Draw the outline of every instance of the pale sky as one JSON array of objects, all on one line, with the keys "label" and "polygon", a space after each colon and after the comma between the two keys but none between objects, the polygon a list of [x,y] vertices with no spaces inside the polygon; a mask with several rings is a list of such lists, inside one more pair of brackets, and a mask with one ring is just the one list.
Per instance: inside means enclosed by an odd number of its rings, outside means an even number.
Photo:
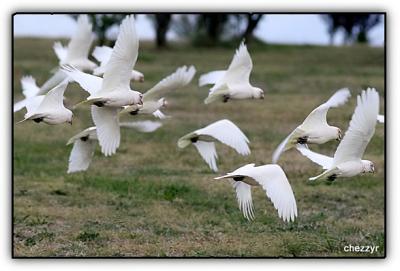
[{"label": "pale sky", "polygon": [[[296,14],[269,14],[262,19],[254,33],[257,37],[270,43],[301,44],[306,44],[327,45],[329,42],[329,37],[327,33],[327,27],[320,15],[312,14],[308,15]],[[37,14],[33,15],[19,14],[14,16],[14,35],[20,37],[40,37],[59,38],[61,37],[68,38],[74,33],[76,25],[75,21],[70,17],[66,15],[47,15]],[[137,31],[140,39],[145,40],[154,39],[155,34],[151,23],[145,15],[138,15],[136,18]],[[382,22],[371,30],[369,34],[370,41],[373,46],[382,46],[384,43],[384,23]],[[335,44],[341,44],[344,35],[341,33],[335,36]],[[118,30],[117,26],[114,29],[110,30],[109,37],[116,37]],[[168,35],[168,39],[175,39],[176,35],[169,30]]]}]

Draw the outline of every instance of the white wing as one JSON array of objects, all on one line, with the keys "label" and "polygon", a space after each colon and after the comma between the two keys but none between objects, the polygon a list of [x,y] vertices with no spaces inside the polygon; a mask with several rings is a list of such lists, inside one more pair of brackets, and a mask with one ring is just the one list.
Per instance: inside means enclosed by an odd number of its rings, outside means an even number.
[{"label": "white wing", "polygon": [[64,108],[63,99],[65,90],[68,84],[68,80],[65,80],[49,91],[45,96],[43,100],[37,109],[38,111],[45,112],[57,110],[63,108]]},{"label": "white wing", "polygon": [[82,171],[86,171],[88,168],[91,162],[94,152],[96,144],[96,142],[97,141],[88,139],[89,140],[84,141],[77,139],[74,143],[69,159],[69,164],[67,173],[72,173]]},{"label": "white wing", "polygon": [[68,45],[68,52],[66,58],[67,62],[74,60],[87,59],[89,50],[92,43],[94,39],[94,36],[92,32],[92,25],[89,21],[88,15],[79,15],[77,23],[77,29],[75,33],[72,37]]},{"label": "white wing", "polygon": [[21,82],[23,93],[23,95],[27,98],[29,98],[38,95],[38,94],[40,90],[36,83],[36,81],[34,77],[30,76],[24,76],[21,78]]},{"label": "white wing", "polygon": [[137,59],[139,43],[135,27],[135,21],[133,15],[129,15],[122,21],[118,37],[114,47],[113,52],[107,64],[103,79],[104,77],[102,89],[99,92],[106,92],[111,91],[117,88],[126,89],[130,89],[130,85],[131,73]]},{"label": "white wing", "polygon": [[243,182],[239,181],[231,181],[231,183],[235,189],[236,193],[237,201],[238,199],[239,208],[243,213],[246,219],[251,220],[255,219],[254,218],[254,212],[253,207],[251,190],[251,186]]},{"label": "white wing", "polygon": [[237,176],[245,176],[253,179],[263,187],[274,206],[277,209],[279,217],[286,221],[294,221],[295,217],[297,217],[297,204],[290,184],[282,168],[278,165],[267,165],[256,167],[252,164],[248,164],[224,176],[222,176],[214,179],[229,178]]},{"label": "white wing", "polygon": [[377,92],[374,88],[368,88],[367,91],[363,91],[357,98],[357,105],[354,112],[348,129],[345,134],[336,151],[334,157],[334,166],[344,162],[361,160],[367,146],[375,131],[376,122],[379,110],[379,96]]},{"label": "white wing", "polygon": [[96,126],[97,135],[102,152],[105,156],[109,156],[115,153],[120,143],[120,135],[119,118],[118,114],[120,110],[119,108],[105,107],[100,108],[96,106],[92,105],[91,107],[92,119]]},{"label": "white wing", "polygon": [[196,134],[201,135],[207,135],[215,138],[221,142],[235,149],[239,154],[244,155],[250,155],[250,150],[248,146],[249,141],[247,137],[243,133],[235,124],[228,120],[224,119],[213,123],[204,128],[195,131]]},{"label": "white wing", "polygon": [[222,78],[214,86],[211,91],[218,89],[221,85],[226,84],[229,86],[236,85],[250,85],[249,80],[253,65],[250,55],[245,44],[242,42],[238,50],[237,50],[229,67]]},{"label": "white wing", "polygon": [[218,159],[218,157],[216,151],[214,142],[210,142],[198,141],[192,144],[196,147],[196,148],[204,160],[214,172],[217,172],[218,170],[216,163],[216,159]]},{"label": "white wing", "polygon": [[68,140],[66,145],[72,144],[73,143],[77,140],[83,137],[90,137],[92,139],[97,139],[96,132],[96,127],[94,126],[92,126],[80,132],[72,137]]},{"label": "white wing", "polygon": [[280,144],[274,152],[272,157],[272,161],[273,163],[277,163],[281,154],[287,150],[293,147],[297,142],[297,140],[296,139],[303,136],[304,132],[303,130],[297,127],[296,129],[292,131],[292,133],[287,136]]},{"label": "white wing", "polygon": [[160,119],[165,119],[169,117],[171,117],[166,115],[162,112],[163,111],[157,110],[152,113],[155,117],[156,117]]},{"label": "white wing", "polygon": [[315,163],[323,167],[323,169],[329,169],[332,167],[333,163],[333,158],[328,156],[317,153],[312,151],[308,148],[302,145],[298,144],[296,147],[299,152],[304,156],[305,156]]},{"label": "white wing", "polygon": [[185,86],[190,83],[196,71],[192,65],[188,68],[185,66],[178,68],[174,73],[168,76],[163,79],[152,88],[146,92],[143,96],[143,101],[155,100],[160,98],[172,90],[176,90]]},{"label": "white wing", "polygon": [[378,115],[377,117],[377,121],[380,123],[384,123],[385,122],[385,118],[384,115]]},{"label": "white wing", "polygon": [[14,103],[13,108],[13,112],[15,113],[21,110],[25,107],[26,107],[27,101],[27,99],[24,99],[16,103]]},{"label": "white wing", "polygon": [[346,103],[351,95],[349,89],[344,88],[337,91],[332,95],[328,101],[316,108],[311,112],[300,126],[301,129],[308,130],[317,129],[323,125],[327,125],[327,121],[326,118],[328,110],[332,107],[338,107]]},{"label": "white wing", "polygon": [[100,75],[104,73],[105,72],[105,68],[112,54],[112,48],[111,48],[107,46],[96,46],[92,54],[93,57],[100,62],[100,66],[95,69],[94,72],[95,75]]},{"label": "white wing", "polygon": [[25,106],[27,110],[27,113],[25,114],[25,118],[29,118],[31,116],[35,114],[40,105],[43,101],[45,97],[44,95],[38,95],[40,96],[35,96],[24,100],[25,102]]},{"label": "white wing", "polygon": [[78,83],[81,87],[91,95],[93,95],[98,92],[101,88],[103,80],[101,77],[95,76],[81,71],[70,65],[64,65],[61,67],[61,71],[63,72],[70,78],[74,81]]},{"label": "white wing", "polygon": [[40,92],[37,94],[40,95],[45,94],[47,91],[53,88],[67,78],[67,76],[64,72],[59,69],[40,87]]},{"label": "white wing", "polygon": [[148,133],[152,132],[156,130],[162,126],[162,123],[157,121],[153,121],[147,120],[146,121],[126,122],[122,122],[120,123],[120,127],[129,128],[133,128],[141,132]]},{"label": "white wing", "polygon": [[199,81],[199,85],[200,87],[208,84],[214,84],[223,77],[226,71],[224,70],[219,70],[215,71],[209,72],[200,76]]},{"label": "white wing", "polygon": [[53,49],[56,54],[58,59],[59,59],[60,63],[64,63],[66,59],[68,53],[68,49],[65,47],[59,42],[55,42],[53,46]]}]

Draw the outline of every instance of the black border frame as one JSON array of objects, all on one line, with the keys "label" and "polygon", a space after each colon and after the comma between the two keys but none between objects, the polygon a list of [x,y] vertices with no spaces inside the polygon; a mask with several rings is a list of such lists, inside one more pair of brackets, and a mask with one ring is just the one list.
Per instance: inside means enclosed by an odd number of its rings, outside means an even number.
[{"label": "black border frame", "polygon": [[15,256],[14,245],[14,126],[14,113],[11,111],[11,188],[11,217],[10,221],[11,227],[11,258],[14,259],[282,259],[363,259],[367,260],[380,259],[387,259],[387,238],[388,234],[387,223],[387,202],[388,200],[387,185],[387,124],[387,97],[387,12],[385,11],[335,11],[300,11],[302,12],[290,11],[285,12],[277,11],[265,11],[267,10],[253,12],[237,11],[205,12],[199,11],[177,11],[179,12],[172,11],[152,12],[148,11],[128,12],[115,12],[117,11],[107,12],[102,11],[98,12],[84,10],[80,12],[74,11],[58,11],[54,12],[38,11],[17,11],[11,14],[11,78],[11,102],[10,107],[12,111],[14,100],[13,90],[15,89],[14,82],[14,16],[23,14],[28,15],[59,15],[82,14],[136,14],[140,15],[145,14],[174,13],[172,14],[198,14],[202,13],[217,14],[225,13],[230,14],[245,14],[249,13],[276,14],[294,15],[298,14],[305,15],[317,15],[341,13],[352,14],[370,14],[370,13],[383,15],[384,31],[384,43],[383,47],[384,51],[384,113],[385,117],[384,130],[384,255],[371,257],[365,256],[353,256],[349,257],[341,256],[300,256],[296,257],[266,256],[245,257],[233,256],[222,257],[216,256],[197,257],[191,256],[183,256],[171,257],[165,256],[161,257],[153,256],[140,256],[136,257],[130,256],[123,257],[123,256],[57,256],[52,257],[50,256]]}]

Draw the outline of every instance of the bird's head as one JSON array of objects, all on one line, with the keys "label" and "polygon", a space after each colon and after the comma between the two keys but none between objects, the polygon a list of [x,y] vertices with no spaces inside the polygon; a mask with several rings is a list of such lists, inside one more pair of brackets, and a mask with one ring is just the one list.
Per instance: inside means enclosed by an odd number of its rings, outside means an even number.
[{"label": "bird's head", "polygon": [[253,89],[253,98],[256,99],[264,99],[264,91],[262,89],[255,87]]},{"label": "bird's head", "polygon": [[368,160],[362,160],[363,168],[363,173],[373,173],[375,172],[375,168],[373,162],[372,162]]}]

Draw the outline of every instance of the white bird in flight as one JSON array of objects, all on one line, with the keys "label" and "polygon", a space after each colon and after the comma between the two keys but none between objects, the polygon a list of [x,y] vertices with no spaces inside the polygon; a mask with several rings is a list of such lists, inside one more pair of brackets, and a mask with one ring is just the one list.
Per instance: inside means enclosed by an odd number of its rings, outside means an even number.
[{"label": "white bird in flight", "polygon": [[[86,171],[90,165],[97,143],[97,138],[96,127],[89,127],[79,133],[68,140],[67,145],[74,144],[69,157],[69,162],[68,169],[67,173],[73,173],[82,171]],[[141,132],[148,133],[152,132],[156,130],[162,126],[161,122],[149,121],[138,121],[136,122],[128,122],[120,123],[120,127],[132,128],[137,130]]]},{"label": "white bird in flight", "polygon": [[23,76],[20,81],[21,81],[22,91],[25,98],[25,99],[22,100],[14,104],[13,109],[14,113],[19,111],[25,107],[29,99],[38,95],[40,91],[39,87],[37,86],[35,78],[31,76]]},{"label": "white bird in flight", "polygon": [[272,162],[277,163],[281,154],[299,144],[322,144],[335,139],[339,141],[341,140],[342,134],[341,130],[337,127],[331,126],[327,123],[327,113],[330,108],[340,106],[346,103],[351,95],[349,90],[346,87],[337,91],[331,96],[329,100],[316,108],[309,114],[302,124],[296,127],[282,142],[273,153]]},{"label": "white bird in flight", "polygon": [[134,18],[131,14],[122,21],[119,33],[110,59],[107,64],[103,78],[82,72],[71,66],[63,66],[62,70],[72,79],[80,84],[82,88],[91,94],[83,103],[89,103],[93,104],[91,110],[92,114],[92,118],[97,128],[97,134],[102,151],[107,156],[114,154],[120,143],[119,118],[119,113],[123,106],[141,104],[143,103],[141,93],[130,89],[130,82],[131,72],[137,60],[139,43],[135,28],[135,23]]},{"label": "white bird in flight", "polygon": [[[59,42],[54,42],[53,48],[59,60],[59,65],[71,65],[80,70],[85,71],[91,71],[97,67],[95,63],[88,59],[89,52],[91,45],[94,40],[94,34],[92,31],[92,26],[87,15],[79,15],[77,22],[77,29],[75,33],[71,38],[69,43],[67,47],[65,47]],[[60,70],[61,69],[56,69],[54,75],[43,84],[40,88],[39,94],[43,94],[65,79],[66,77],[65,73]]]},{"label": "white bird in flight", "polygon": [[185,86],[190,83],[196,72],[195,68],[191,65],[188,69],[185,65],[179,68],[174,73],[166,77],[159,82],[149,90],[143,94],[143,107],[131,106],[126,106],[120,113],[128,113],[132,115],[141,114],[152,114],[156,117],[163,119],[166,117],[161,111],[160,109],[167,106],[167,102],[164,96],[170,92],[177,90]]},{"label": "white bird in flight", "polygon": [[200,77],[200,86],[207,84],[214,84],[214,86],[210,89],[208,97],[203,101],[207,104],[217,101],[221,101],[226,102],[231,99],[264,99],[264,93],[262,89],[252,86],[249,81],[251,72],[253,67],[252,60],[245,44],[242,42],[239,48],[236,52],[231,63],[226,71],[215,71],[205,74]]},{"label": "white bird in flight", "polygon": [[297,207],[295,198],[290,184],[284,172],[280,166],[275,164],[259,166],[256,167],[255,164],[247,164],[223,176],[214,178],[217,180],[225,178],[233,179],[231,183],[235,189],[240,209],[248,220],[254,219],[254,215],[251,190],[251,186],[261,186],[266,193],[267,196],[271,201],[278,212],[278,216],[284,220],[285,222],[294,221],[297,216]]},{"label": "white bird in flight", "polygon": [[63,100],[63,96],[66,88],[68,84],[68,80],[65,80],[51,90],[45,95],[34,96],[34,97],[27,99],[25,106],[27,110],[23,120],[18,123],[28,120],[32,120],[37,123],[43,122],[51,125],[60,124],[66,122],[72,125],[72,121],[73,115],[72,111],[64,107]]},{"label": "white bird in flight", "polygon": [[[107,46],[96,46],[92,54],[94,58],[100,62],[100,66],[96,68],[93,70],[93,74],[99,76],[103,75],[106,69],[107,64],[111,58],[112,52],[113,49]],[[144,82],[144,77],[143,73],[140,72],[135,70],[132,70],[131,75],[131,80],[139,82]]]},{"label": "white bird in flight", "polygon": [[215,139],[233,148],[241,155],[250,155],[250,150],[248,146],[249,140],[235,124],[228,120],[224,119],[213,123],[203,128],[190,133],[180,138],[177,143],[179,148],[184,148],[191,144],[195,146],[201,156],[204,160],[214,172],[218,171],[216,161],[218,157],[214,143]]},{"label": "white bird in flight", "polygon": [[328,156],[316,153],[303,146],[298,145],[297,148],[301,153],[312,161],[322,166],[325,171],[321,174],[315,177],[309,178],[309,180],[315,180],[325,178],[331,181],[338,177],[352,177],[362,173],[374,173],[375,170],[373,162],[366,160],[362,160],[365,150],[375,131],[376,121],[379,110],[379,96],[377,92],[374,88],[368,88],[367,91],[363,90],[361,94],[357,98],[357,105],[354,112],[348,129],[343,139],[338,146],[333,158]]}]

